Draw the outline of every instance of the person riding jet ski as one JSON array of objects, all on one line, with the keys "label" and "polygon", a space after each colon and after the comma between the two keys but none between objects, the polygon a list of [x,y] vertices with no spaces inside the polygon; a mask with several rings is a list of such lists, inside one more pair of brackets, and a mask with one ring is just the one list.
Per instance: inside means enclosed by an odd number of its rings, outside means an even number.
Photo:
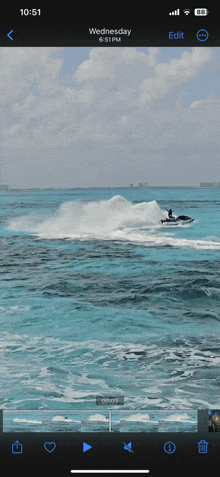
[{"label": "person riding jet ski", "polygon": [[168,213],[168,218],[163,220],[161,218],[160,223],[168,223],[173,224],[182,222],[185,223],[190,223],[194,221],[195,220],[187,216],[182,215],[177,217],[173,216],[173,212],[172,209],[166,209]]},{"label": "person riding jet ski", "polygon": [[172,214],[173,210],[172,212],[172,209],[169,209],[168,212],[168,217],[170,218],[174,218],[174,216]]}]

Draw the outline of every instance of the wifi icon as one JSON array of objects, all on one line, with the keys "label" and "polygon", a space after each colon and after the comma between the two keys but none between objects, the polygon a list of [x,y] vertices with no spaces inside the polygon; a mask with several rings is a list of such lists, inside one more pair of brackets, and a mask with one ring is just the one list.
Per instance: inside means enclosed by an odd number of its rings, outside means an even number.
[{"label": "wifi icon", "polygon": [[184,9],[183,11],[185,15],[189,15],[191,10],[189,9]]}]

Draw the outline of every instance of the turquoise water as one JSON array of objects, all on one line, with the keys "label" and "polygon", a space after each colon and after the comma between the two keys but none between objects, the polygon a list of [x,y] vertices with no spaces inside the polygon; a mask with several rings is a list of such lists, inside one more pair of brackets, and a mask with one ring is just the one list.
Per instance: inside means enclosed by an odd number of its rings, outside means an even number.
[{"label": "turquoise water", "polygon": [[[220,296],[220,189],[181,189],[118,190],[48,191],[13,191],[1,194],[0,244],[1,274],[0,321],[1,330],[0,337],[1,378],[0,407],[6,409],[94,409],[96,396],[125,396],[124,409],[191,409],[220,407],[220,384],[219,380],[220,358],[219,346],[220,316],[219,306]],[[187,215],[195,219],[192,224],[177,227],[160,225],[160,219],[166,217],[166,207],[174,209],[174,215]]]},{"label": "turquoise water", "polygon": [[62,410],[47,410],[31,410],[27,411],[21,410],[4,410],[3,420],[4,432],[197,432],[197,411],[156,411],[129,411],[119,410],[115,411],[91,410],[84,411]]}]

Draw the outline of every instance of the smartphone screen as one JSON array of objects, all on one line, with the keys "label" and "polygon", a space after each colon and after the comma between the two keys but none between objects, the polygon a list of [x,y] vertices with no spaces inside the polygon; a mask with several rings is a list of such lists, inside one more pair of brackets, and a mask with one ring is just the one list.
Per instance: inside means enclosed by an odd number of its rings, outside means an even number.
[{"label": "smartphone screen", "polygon": [[219,381],[220,221],[219,103],[220,54],[216,12],[209,8],[175,9],[162,8],[160,12],[150,9],[146,18],[123,20],[71,20],[66,11],[20,8],[1,20],[0,52],[1,116],[0,199],[0,250],[1,272],[0,323],[1,388],[0,393],[0,431],[2,476],[16,470],[25,475],[62,475],[100,473],[148,474],[158,476],[174,476],[180,467],[189,475],[206,475],[211,463],[214,474],[219,468],[216,453],[219,445],[220,415]]}]

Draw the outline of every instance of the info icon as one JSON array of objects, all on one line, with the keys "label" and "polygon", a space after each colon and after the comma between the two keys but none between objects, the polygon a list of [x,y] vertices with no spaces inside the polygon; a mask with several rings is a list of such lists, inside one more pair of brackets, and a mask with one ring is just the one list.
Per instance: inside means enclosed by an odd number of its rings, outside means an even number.
[{"label": "info icon", "polygon": [[164,451],[169,454],[173,454],[171,453],[175,452],[176,448],[175,444],[172,442],[168,442],[166,443],[165,443],[164,447]]}]

